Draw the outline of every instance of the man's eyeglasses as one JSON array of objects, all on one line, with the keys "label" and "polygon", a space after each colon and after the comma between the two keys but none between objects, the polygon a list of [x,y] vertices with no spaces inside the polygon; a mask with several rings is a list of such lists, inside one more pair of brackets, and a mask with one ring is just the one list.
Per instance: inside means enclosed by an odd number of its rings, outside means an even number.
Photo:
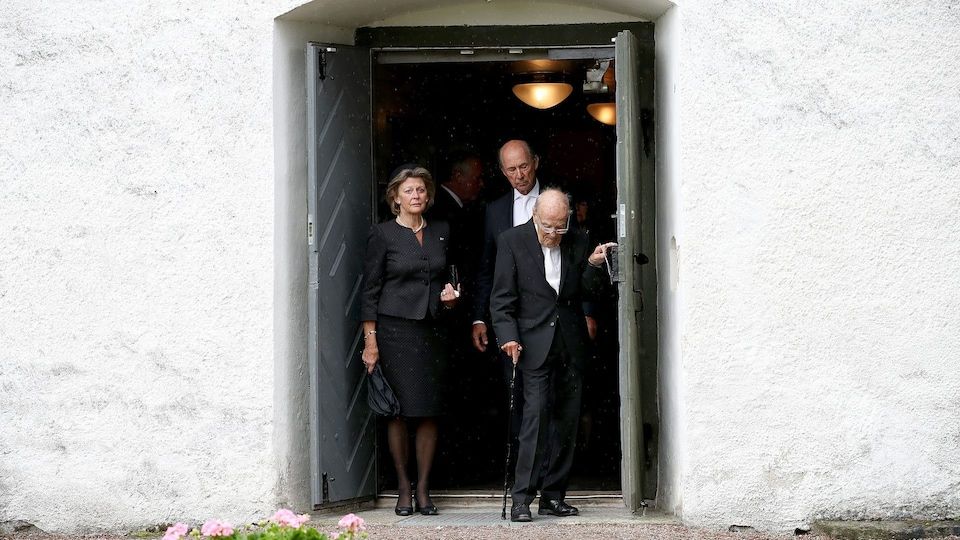
[{"label": "man's eyeglasses", "polygon": [[569,230],[570,216],[568,213],[567,221],[565,227],[559,228],[544,226],[540,223],[539,219],[535,219],[535,223],[543,233],[550,234],[557,234],[561,235],[566,234]]}]

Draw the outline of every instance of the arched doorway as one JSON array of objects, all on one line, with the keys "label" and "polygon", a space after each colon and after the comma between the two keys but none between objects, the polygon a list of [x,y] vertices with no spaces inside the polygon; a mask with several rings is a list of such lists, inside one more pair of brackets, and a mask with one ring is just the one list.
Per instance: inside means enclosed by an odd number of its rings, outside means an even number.
[{"label": "arched doorway", "polygon": [[[626,468],[631,468],[635,469],[642,462],[646,467],[652,463],[655,468],[657,462],[655,442],[652,447],[653,453],[650,448],[645,446],[638,440],[642,439],[644,418],[640,415],[635,415],[626,409],[620,418],[621,429],[633,433],[631,442],[628,443],[629,448],[625,448],[625,460],[630,460],[630,465]],[[635,503],[643,498],[652,498],[653,494],[650,491],[644,492],[643,481],[638,479],[635,474],[629,481],[636,484],[635,488],[628,488],[625,484],[624,489],[624,499],[628,506],[636,506]],[[641,409],[641,404],[640,402],[642,394],[637,387],[637,394],[629,398],[630,404],[627,406],[636,406],[637,411]],[[654,385],[654,391],[649,393],[654,404],[651,410],[656,411],[656,377],[655,375],[648,380]],[[322,501],[322,473],[316,473],[314,480],[315,487],[320,488],[314,490],[321,493],[321,503]],[[656,374],[656,354],[655,349],[651,352],[648,347],[647,352],[650,358],[652,358],[653,373]],[[634,300],[645,301],[644,308],[649,310],[652,303],[649,297],[641,299],[634,295]],[[647,434],[654,436],[646,438],[648,441],[655,440],[656,435],[655,426],[650,426],[655,430]],[[652,234],[647,245],[651,245],[650,254],[651,258],[656,257],[652,250]],[[641,128],[631,131],[642,139],[642,133]],[[636,144],[637,151],[644,151],[641,144]],[[656,327],[654,323],[653,330],[654,345],[656,336]],[[652,187],[652,181],[652,170],[647,173],[651,176],[649,180]],[[652,478],[655,487],[656,477],[655,473]],[[646,69],[653,70],[653,65],[648,65]],[[652,298],[655,302],[656,296],[652,294]],[[320,439],[322,435],[318,434],[316,439]],[[652,107],[652,97],[649,105]],[[642,284],[638,288],[642,291]],[[636,303],[634,308],[629,308],[635,311]],[[625,367],[630,368],[630,363]],[[655,275],[652,275],[655,283]],[[623,382],[623,376],[619,379]],[[631,456],[626,456],[629,452]],[[647,152],[651,152],[648,148]],[[652,167],[652,159],[650,164]],[[638,382],[636,386],[640,386]]]}]

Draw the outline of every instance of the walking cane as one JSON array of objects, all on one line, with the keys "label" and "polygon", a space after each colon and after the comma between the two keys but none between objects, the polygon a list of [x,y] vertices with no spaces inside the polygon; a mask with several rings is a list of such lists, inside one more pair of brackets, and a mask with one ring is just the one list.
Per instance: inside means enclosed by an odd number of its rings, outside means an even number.
[{"label": "walking cane", "polygon": [[501,519],[506,521],[506,513],[510,459],[512,447],[512,418],[515,405],[514,400],[514,393],[516,373],[516,363],[513,363],[510,387],[507,439],[504,476],[503,497],[503,502]]}]

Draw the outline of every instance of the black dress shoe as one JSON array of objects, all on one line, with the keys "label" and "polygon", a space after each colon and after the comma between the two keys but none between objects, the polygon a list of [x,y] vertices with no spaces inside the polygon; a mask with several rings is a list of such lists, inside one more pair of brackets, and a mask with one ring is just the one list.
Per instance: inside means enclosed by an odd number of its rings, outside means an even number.
[{"label": "black dress shoe", "polygon": [[[400,501],[401,495],[398,487],[398,499],[397,504],[395,508],[395,514],[398,516],[410,516],[413,514],[414,508],[413,506],[400,506]],[[413,490],[413,486],[411,483],[411,493]]]},{"label": "black dress shoe", "polygon": [[541,499],[539,504],[538,513],[540,515],[552,515],[562,517],[575,516],[579,515],[579,510],[561,500],[553,499],[545,500]]},{"label": "black dress shoe", "polygon": [[414,501],[415,505],[419,512],[423,515],[438,515],[438,508],[433,504],[431,499],[428,498],[429,503],[426,505],[421,504],[418,497],[414,494]]},{"label": "black dress shoe", "polygon": [[528,504],[520,503],[515,503],[511,508],[511,522],[532,522],[532,516]]}]

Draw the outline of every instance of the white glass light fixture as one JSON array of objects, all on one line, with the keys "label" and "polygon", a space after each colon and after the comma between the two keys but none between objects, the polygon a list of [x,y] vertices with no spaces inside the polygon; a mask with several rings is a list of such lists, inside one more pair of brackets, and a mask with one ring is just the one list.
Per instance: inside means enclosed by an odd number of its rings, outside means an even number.
[{"label": "white glass light fixture", "polygon": [[587,105],[587,112],[596,120],[608,125],[616,125],[616,104],[612,102],[606,102],[604,103],[594,103]]},{"label": "white glass light fixture", "polygon": [[563,101],[572,93],[573,89],[572,85],[564,82],[529,82],[514,85],[512,89],[515,96],[527,105],[540,109],[548,109],[557,105]]}]

